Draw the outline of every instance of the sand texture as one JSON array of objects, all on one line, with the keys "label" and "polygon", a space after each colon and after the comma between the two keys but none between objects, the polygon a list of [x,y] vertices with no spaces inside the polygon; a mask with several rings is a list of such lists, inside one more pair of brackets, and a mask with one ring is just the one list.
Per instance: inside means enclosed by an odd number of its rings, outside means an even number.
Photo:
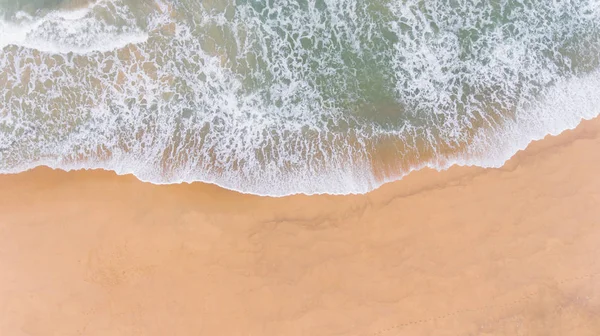
[{"label": "sand texture", "polygon": [[454,167],[442,173],[424,169],[363,196],[299,196],[272,198],[244,195],[203,184],[157,186],[105,171],[62,172],[41,167],[21,174],[0,176],[0,335],[14,336],[27,335],[211,335],[336,336],[457,335],[600,335],[600,119],[584,122],[576,129],[532,144],[500,169]]}]

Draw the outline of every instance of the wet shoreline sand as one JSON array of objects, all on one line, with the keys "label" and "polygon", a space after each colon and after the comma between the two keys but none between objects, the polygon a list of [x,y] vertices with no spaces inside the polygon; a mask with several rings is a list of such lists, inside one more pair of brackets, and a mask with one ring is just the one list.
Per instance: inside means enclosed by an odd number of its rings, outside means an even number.
[{"label": "wet shoreline sand", "polygon": [[560,135],[535,142],[498,169],[455,167],[443,172],[421,170],[365,195],[265,197],[245,195],[201,183],[161,186],[143,183],[134,178],[103,171],[65,172],[42,168],[14,175],[0,175],[0,335],[478,335],[597,335],[600,331],[600,244],[600,118],[596,118]]}]

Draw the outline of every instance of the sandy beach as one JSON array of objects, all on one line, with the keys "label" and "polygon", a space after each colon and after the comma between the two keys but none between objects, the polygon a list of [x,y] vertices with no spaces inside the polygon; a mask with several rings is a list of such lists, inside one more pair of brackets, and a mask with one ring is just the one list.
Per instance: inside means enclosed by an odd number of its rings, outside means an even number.
[{"label": "sandy beach", "polygon": [[244,195],[203,184],[157,186],[105,171],[63,172],[41,167],[21,174],[0,176],[0,335],[311,335],[387,336],[400,335],[599,335],[600,327],[600,119],[583,122],[577,129],[533,143],[498,170],[456,166],[443,173],[424,169],[363,196],[299,196],[272,198]]}]

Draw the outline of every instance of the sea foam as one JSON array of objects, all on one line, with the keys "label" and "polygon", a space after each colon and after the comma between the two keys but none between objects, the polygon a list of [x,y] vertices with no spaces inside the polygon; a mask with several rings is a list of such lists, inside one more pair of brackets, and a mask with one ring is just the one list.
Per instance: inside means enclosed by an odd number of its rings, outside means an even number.
[{"label": "sea foam", "polygon": [[103,0],[91,3],[86,7],[67,10],[54,10],[40,17],[31,15],[22,11],[18,12],[10,19],[4,18],[0,20],[0,50],[9,44],[50,53],[74,53],[83,54],[97,51],[102,52],[118,49],[132,43],[141,43],[147,40],[148,34],[137,27],[134,19],[122,10],[116,10],[114,16],[123,22],[119,26],[95,16],[95,11],[104,10],[114,6]]}]

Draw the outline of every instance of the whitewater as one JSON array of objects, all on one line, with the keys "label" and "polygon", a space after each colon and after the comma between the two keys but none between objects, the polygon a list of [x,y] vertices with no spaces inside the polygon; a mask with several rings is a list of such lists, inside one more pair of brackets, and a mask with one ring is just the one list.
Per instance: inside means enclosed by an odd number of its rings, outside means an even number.
[{"label": "whitewater", "polygon": [[66,170],[99,168],[136,176],[143,181],[160,184],[202,181],[245,193],[274,196],[297,194],[342,194],[365,193],[425,166],[440,170],[455,164],[498,167],[532,141],[576,127],[582,119],[590,119],[600,115],[600,0],[553,1],[401,0],[249,0],[144,0],[36,0],[18,1],[0,0],[0,173],[17,173],[42,165]]}]

